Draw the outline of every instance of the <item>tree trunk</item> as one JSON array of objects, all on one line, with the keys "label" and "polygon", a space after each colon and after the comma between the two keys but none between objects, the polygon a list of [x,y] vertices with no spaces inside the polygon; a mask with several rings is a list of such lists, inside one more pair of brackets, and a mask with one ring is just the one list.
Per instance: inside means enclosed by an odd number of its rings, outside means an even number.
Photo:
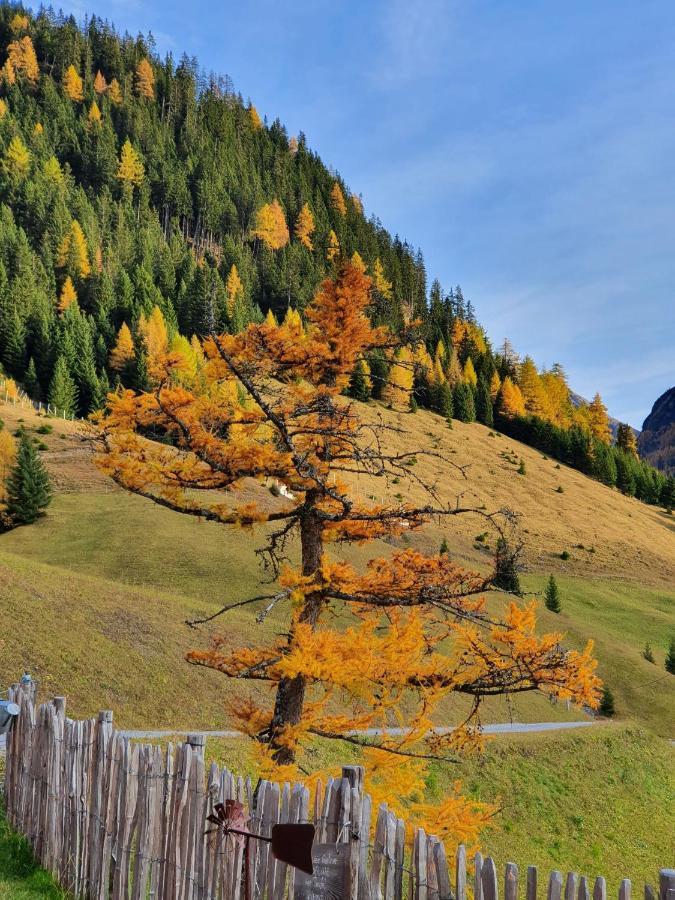
[{"label": "tree trunk", "polygon": [[[306,679],[299,675],[292,678],[282,678],[278,685],[269,739],[275,761],[279,764],[288,764],[294,762],[295,754],[293,749],[285,746],[279,742],[279,735],[284,725],[299,723],[302,717],[305,699]],[[300,523],[301,536],[302,574],[306,576],[316,575],[320,567],[323,547],[321,523],[316,514],[317,495],[315,491],[308,491]],[[299,618],[299,622],[308,623],[314,628],[318,620],[323,597],[320,590],[307,594]],[[292,647],[295,635],[291,629],[288,644]]]}]

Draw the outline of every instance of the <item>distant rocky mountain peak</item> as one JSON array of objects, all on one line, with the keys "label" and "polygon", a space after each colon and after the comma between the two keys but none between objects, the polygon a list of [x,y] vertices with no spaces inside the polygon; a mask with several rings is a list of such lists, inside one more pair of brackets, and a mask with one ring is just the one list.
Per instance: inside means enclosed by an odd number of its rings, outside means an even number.
[{"label": "distant rocky mountain peak", "polygon": [[638,440],[638,447],[641,457],[657,468],[670,474],[675,474],[675,386],[667,390],[656,400],[651,411],[643,423],[643,428]]}]

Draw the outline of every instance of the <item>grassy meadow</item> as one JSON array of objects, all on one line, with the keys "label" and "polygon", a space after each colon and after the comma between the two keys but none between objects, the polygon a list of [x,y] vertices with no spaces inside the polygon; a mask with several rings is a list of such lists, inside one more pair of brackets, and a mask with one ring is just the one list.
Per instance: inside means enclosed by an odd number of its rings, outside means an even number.
[{"label": "grassy meadow", "polygon": [[[401,415],[368,405],[365,416],[381,415],[416,432],[417,437],[394,435],[398,449],[411,449],[417,441],[439,450],[463,471],[419,455],[416,472],[435,483],[446,502],[462,493],[462,502],[490,512],[507,505],[520,513],[525,548],[524,590],[540,593],[550,572],[558,578],[563,606],[560,616],[540,609],[541,629],[562,631],[573,647],[595,640],[600,672],[615,693],[617,722],[580,731],[503,737],[491,741],[487,753],[456,766],[432,768],[427,795],[440,798],[449,779],[461,778],[467,790],[484,799],[501,801],[502,810],[482,847],[502,862],[577,869],[609,876],[654,880],[654,868],[668,863],[668,799],[673,795],[674,752],[666,739],[675,736],[675,678],[663,670],[664,648],[675,628],[675,520],[477,424],[448,426],[433,414]],[[80,425],[52,419],[44,456],[57,490],[47,516],[37,524],[0,535],[0,596],[5,644],[0,657],[0,684],[5,685],[28,667],[40,681],[44,695],[66,694],[70,715],[83,716],[110,707],[119,726],[133,728],[217,729],[230,727],[226,703],[233,689],[260,691],[183,662],[187,649],[206,644],[212,628],[188,629],[184,620],[209,614],[228,602],[258,593],[261,574],[254,554],[263,537],[261,530],[237,530],[182,517],[118,490],[96,471]],[[494,540],[480,515],[453,517],[398,542],[434,551],[445,537],[453,559],[476,569],[489,569]],[[553,705],[537,694],[486,702],[483,722],[584,719],[584,713]],[[253,623],[254,609],[244,607],[219,620],[216,627],[234,645],[268,638],[282,626],[281,613],[272,614],[262,627]],[[248,767],[245,741],[209,741],[206,753],[240,772]],[[338,765],[356,759],[354,748],[316,743],[316,765]],[[0,404],[5,427],[37,427],[42,421],[26,410]],[[415,497],[418,489],[363,481],[354,487],[366,496],[382,497],[389,491]],[[390,553],[390,544],[380,543],[344,551],[360,565],[370,556]],[[458,721],[466,710],[465,699],[451,700],[441,711],[443,723]],[[272,504],[279,502],[263,486],[246,488]],[[641,654],[646,640],[653,646],[657,665],[645,661]],[[505,600],[492,594],[489,605],[497,607]],[[516,472],[521,458],[527,474]]]}]

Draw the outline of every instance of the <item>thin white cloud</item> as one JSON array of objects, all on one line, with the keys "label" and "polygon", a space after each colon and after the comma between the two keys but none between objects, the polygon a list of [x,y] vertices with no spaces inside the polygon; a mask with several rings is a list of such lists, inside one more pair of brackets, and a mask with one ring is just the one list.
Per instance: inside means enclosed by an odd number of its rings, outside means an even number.
[{"label": "thin white cloud", "polygon": [[374,85],[381,89],[392,89],[438,72],[451,39],[456,8],[455,0],[387,0],[381,5],[374,32],[376,47],[374,65],[371,71],[371,78]]}]

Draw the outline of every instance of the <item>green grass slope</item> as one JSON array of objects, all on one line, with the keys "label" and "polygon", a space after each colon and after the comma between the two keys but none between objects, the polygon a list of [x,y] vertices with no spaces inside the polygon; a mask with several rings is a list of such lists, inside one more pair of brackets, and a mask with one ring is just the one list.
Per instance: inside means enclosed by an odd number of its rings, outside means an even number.
[{"label": "green grass slope", "polygon": [[67,895],[58,887],[50,875],[36,865],[30,847],[27,842],[12,831],[5,820],[2,808],[0,805],[0,899],[9,900],[66,900]]},{"label": "green grass slope", "polygon": [[[483,854],[494,856],[500,872],[507,861],[516,862],[524,880],[527,865],[538,865],[541,879],[554,869],[569,870],[591,877],[604,874],[608,883],[608,896],[616,896],[621,878],[631,878],[635,894],[641,896],[643,883],[657,884],[659,869],[672,863],[672,800],[675,790],[675,750],[666,742],[638,727],[613,723],[572,732],[501,736],[490,740],[483,754],[462,760],[459,765],[432,764],[427,782],[427,798],[440,801],[453,782],[459,778],[464,792],[500,807],[479,845]],[[222,739],[208,739],[205,756],[233,769],[253,773],[239,742]],[[316,764],[338,773],[341,764],[360,761],[355,748],[317,740],[315,747]]]},{"label": "green grass slope", "polygon": [[[0,684],[16,678],[24,665],[37,674],[47,691],[66,694],[74,714],[90,714],[103,707],[113,708],[118,721],[129,727],[227,727],[226,700],[234,686],[220,676],[187,666],[183,659],[188,648],[205,645],[210,628],[195,632],[183,625],[185,620],[210,613],[225,603],[259,592],[260,571],[254,553],[263,536],[259,531],[237,530],[182,517],[116,489],[96,471],[76,426],[54,419],[44,455],[58,488],[48,516],[35,525],[0,535],[0,605],[9,638],[0,657]],[[666,737],[675,734],[675,679],[662,669],[665,645],[675,627],[675,588],[666,573],[675,571],[675,525],[665,514],[616,493],[574,471],[556,466],[532,449],[497,436],[481,426],[456,424],[450,431],[439,417],[423,412],[411,417],[382,410],[384,416],[416,432],[416,437],[395,435],[402,449],[424,441],[468,468],[466,479],[451,468],[436,470],[421,456],[417,467],[425,478],[435,478],[447,501],[462,487],[471,503],[493,509],[507,504],[522,512],[522,531],[527,545],[525,588],[540,591],[550,570],[559,578],[564,606],[560,617],[541,610],[541,627],[563,631],[572,645],[581,646],[590,636],[596,643],[601,672],[615,693],[619,715],[641,722]],[[490,540],[476,542],[484,522],[463,516],[409,538],[414,545],[434,550],[446,536],[454,556],[467,564],[484,569],[490,565]],[[510,701],[496,699],[485,708],[484,721],[502,721],[511,717],[525,721],[577,717],[535,695]],[[253,611],[245,609],[220,620],[217,626],[233,644],[267,638],[279,623],[273,616],[263,629],[253,623]],[[40,424],[29,411],[3,404],[0,415],[13,430],[22,418],[29,428]],[[361,564],[368,555],[391,552],[387,544],[348,549],[350,558]],[[503,456],[505,449],[525,459],[527,476],[519,476]],[[461,697],[442,710],[447,722],[460,717],[466,708]],[[649,664],[640,656],[646,639],[654,646],[658,665]],[[382,495],[381,483],[355,485],[362,493]],[[570,559],[562,562],[559,552],[569,548]],[[553,483],[564,486],[563,495],[554,491]]]}]

